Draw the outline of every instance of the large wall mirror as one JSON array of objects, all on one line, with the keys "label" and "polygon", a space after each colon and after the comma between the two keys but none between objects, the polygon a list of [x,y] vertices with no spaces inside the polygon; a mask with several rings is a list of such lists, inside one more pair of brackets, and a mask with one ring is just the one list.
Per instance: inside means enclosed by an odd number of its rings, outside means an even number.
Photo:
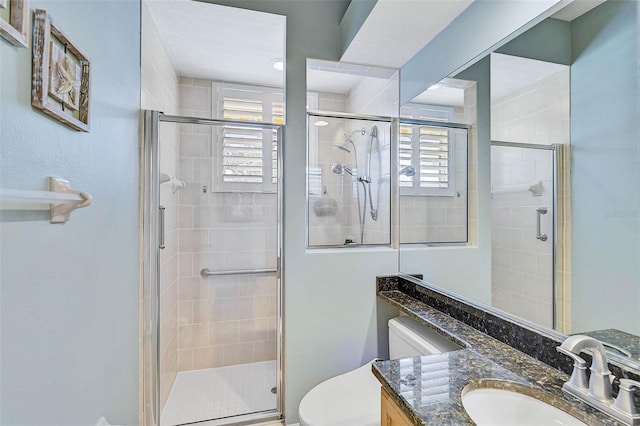
[{"label": "large wall mirror", "polygon": [[[424,92],[433,94],[453,83],[462,89],[457,99],[463,103],[452,107],[469,127],[467,243],[445,245],[400,243],[400,272],[408,274],[422,273],[425,281],[486,306],[563,334],[591,333],[640,363],[640,322],[640,156],[638,47],[639,7],[636,1],[611,1],[590,2],[591,9],[577,11],[570,5],[504,44],[485,57]],[[413,224],[417,211],[400,208],[400,228]],[[433,101],[426,102],[436,107],[451,107],[447,100]],[[427,197],[424,217],[431,205]],[[411,103],[424,103],[415,98]]]}]

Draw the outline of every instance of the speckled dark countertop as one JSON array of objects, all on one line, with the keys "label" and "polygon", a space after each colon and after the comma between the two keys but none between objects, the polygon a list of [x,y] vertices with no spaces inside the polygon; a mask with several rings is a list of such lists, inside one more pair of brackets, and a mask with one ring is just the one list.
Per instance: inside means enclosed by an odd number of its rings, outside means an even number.
[{"label": "speckled dark countertop", "polygon": [[599,412],[573,397],[563,394],[560,386],[569,379],[566,374],[543,363],[397,290],[378,291],[378,297],[465,348],[461,350],[442,354],[388,361],[378,361],[373,364],[373,372],[390,395],[416,425],[447,425],[474,424],[463,408],[461,398],[462,389],[469,383],[474,386],[510,388],[535,397],[559,408],[590,425],[622,425],[621,423]]},{"label": "speckled dark countertop", "polygon": [[608,344],[610,348],[612,348],[637,361],[640,360],[640,337],[617,329],[605,329],[603,330],[599,330],[576,333],[572,334],[580,334],[590,336]]}]

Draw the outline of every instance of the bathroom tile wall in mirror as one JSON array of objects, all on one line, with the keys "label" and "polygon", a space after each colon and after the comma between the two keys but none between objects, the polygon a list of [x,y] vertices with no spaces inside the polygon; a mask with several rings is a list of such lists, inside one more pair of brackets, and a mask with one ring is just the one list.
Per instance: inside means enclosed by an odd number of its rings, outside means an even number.
[{"label": "bathroom tile wall in mirror", "polygon": [[475,190],[475,181],[471,187],[468,177],[469,159],[469,136],[467,128],[454,128],[451,123],[468,124],[475,122],[474,100],[475,96],[475,84],[468,81],[450,78],[432,87],[412,102],[404,105],[400,110],[398,153],[399,211],[403,219],[399,224],[399,242],[405,244],[467,243],[468,239],[468,196],[470,190]]},{"label": "bathroom tile wall in mirror", "polygon": [[[478,121],[472,123],[469,141],[470,158],[478,161],[469,167],[469,219],[470,243],[457,247],[432,247],[425,245],[400,245],[400,272],[424,274],[424,280],[468,298],[538,324],[568,334],[618,329],[622,334],[640,335],[640,199],[640,145],[638,119],[638,2],[609,0],[577,14],[567,9],[543,21],[451,77],[475,82]],[[400,225],[413,218],[401,209]]]}]

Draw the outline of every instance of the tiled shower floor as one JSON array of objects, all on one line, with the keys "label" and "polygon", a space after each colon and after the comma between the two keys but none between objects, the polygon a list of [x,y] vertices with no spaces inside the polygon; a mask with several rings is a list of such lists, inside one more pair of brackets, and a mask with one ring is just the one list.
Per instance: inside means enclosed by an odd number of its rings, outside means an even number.
[{"label": "tiled shower floor", "polygon": [[276,361],[271,361],[260,362],[208,369],[180,372],[177,376],[161,417],[161,426],[174,426],[183,424],[275,409],[276,405],[276,395],[270,391],[276,384]]}]

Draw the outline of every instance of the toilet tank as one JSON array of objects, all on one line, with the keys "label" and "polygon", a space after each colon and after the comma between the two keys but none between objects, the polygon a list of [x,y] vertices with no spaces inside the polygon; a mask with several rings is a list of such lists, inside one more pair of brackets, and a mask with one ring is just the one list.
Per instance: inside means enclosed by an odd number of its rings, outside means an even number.
[{"label": "toilet tank", "polygon": [[388,321],[389,333],[389,349],[390,359],[395,359],[442,353],[461,349],[460,346],[442,336],[433,330],[419,323],[411,317],[405,316],[399,316]]}]

